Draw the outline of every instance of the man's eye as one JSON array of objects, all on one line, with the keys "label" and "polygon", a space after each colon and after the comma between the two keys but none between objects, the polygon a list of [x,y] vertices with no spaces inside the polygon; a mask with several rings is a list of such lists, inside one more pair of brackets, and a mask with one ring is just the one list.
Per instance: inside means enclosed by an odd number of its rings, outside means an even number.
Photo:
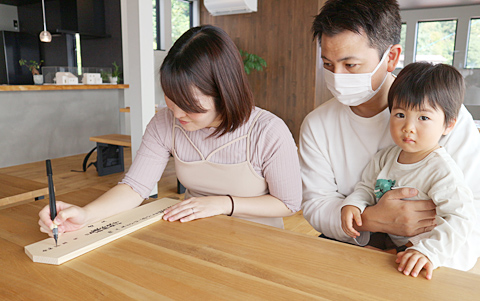
[{"label": "man's eye", "polygon": [[346,64],[346,67],[351,68],[356,67],[357,64]]}]

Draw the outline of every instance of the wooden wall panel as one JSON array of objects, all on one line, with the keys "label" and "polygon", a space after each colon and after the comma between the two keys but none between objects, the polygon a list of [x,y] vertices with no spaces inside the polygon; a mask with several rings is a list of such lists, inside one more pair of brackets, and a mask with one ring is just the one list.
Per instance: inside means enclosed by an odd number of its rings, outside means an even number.
[{"label": "wooden wall panel", "polygon": [[211,16],[204,6],[202,0],[200,20],[201,24],[210,24],[220,27],[226,31],[240,49],[260,56],[266,60],[268,67],[261,72],[253,71],[249,76],[249,81],[255,97],[256,105],[272,112],[284,120],[298,143],[299,130],[304,117],[315,108],[315,83],[316,45],[312,38],[311,29],[312,21],[324,1],[314,0],[258,0],[258,11],[254,13],[222,16]]}]

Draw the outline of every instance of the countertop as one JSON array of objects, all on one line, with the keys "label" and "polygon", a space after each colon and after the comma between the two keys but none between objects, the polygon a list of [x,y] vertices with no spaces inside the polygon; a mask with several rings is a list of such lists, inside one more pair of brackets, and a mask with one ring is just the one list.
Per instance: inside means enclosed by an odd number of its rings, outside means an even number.
[{"label": "countertop", "polygon": [[111,89],[124,89],[129,88],[129,84],[112,84],[90,85],[79,84],[75,85],[61,85],[45,84],[43,85],[0,85],[0,91],[41,91],[64,90],[88,90]]}]

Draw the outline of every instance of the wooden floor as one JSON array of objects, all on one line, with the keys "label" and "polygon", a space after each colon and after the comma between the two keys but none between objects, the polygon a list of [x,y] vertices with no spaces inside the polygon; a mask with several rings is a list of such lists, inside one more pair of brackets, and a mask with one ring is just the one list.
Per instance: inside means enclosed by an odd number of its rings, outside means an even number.
[{"label": "wooden floor", "polygon": [[[86,172],[74,172],[82,170],[82,163],[86,154],[82,154],[52,160],[53,178],[57,197],[58,200],[68,202],[68,199],[61,199],[63,194],[63,198],[74,197],[76,192],[85,188],[94,188],[100,191],[106,191],[117,184],[124,176],[125,173],[117,173],[105,176],[99,177],[94,166],[90,166]],[[0,168],[0,173],[6,174],[40,182],[47,183],[47,179],[45,165],[45,161],[26,164],[3,168]],[[176,193],[176,178],[173,159],[171,159],[161,179],[158,184],[158,198],[168,197],[178,199],[183,199],[184,195],[180,195]],[[302,213],[299,212],[290,217],[284,218],[285,229],[318,237],[319,233],[313,229],[303,217]],[[131,155],[130,148],[125,148],[125,168],[127,171],[131,163]],[[88,163],[96,161],[96,153],[93,153]]]}]

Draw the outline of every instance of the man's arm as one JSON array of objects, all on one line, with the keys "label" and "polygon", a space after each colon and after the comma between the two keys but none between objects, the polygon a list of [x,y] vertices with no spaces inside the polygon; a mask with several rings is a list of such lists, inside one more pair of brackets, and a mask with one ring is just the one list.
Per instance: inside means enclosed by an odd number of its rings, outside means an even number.
[{"label": "man's arm", "polygon": [[[345,234],[341,227],[341,210],[345,196],[338,192],[337,183],[346,179],[337,179],[333,170],[334,161],[325,146],[327,142],[323,139],[321,129],[323,125],[311,120],[307,117],[302,125],[300,133],[300,159],[303,187],[303,199],[302,208],[304,216],[309,223],[318,231],[329,237],[350,243],[357,244],[352,238]],[[354,227],[359,231],[383,232],[402,235],[408,234],[413,235],[431,230],[435,214],[435,207],[431,201],[400,201],[400,199],[417,195],[406,192],[402,193],[403,190],[396,190],[386,193],[376,206],[367,207],[362,215],[363,227]],[[362,242],[368,241],[368,237],[362,238]],[[343,162],[354,162],[350,160],[345,158]]]},{"label": "man's arm", "polygon": [[317,138],[312,130],[312,127],[307,118],[302,125],[300,133],[299,151],[303,190],[303,199],[302,206],[303,214],[307,221],[318,231],[329,237],[344,241],[352,241],[354,240],[344,233],[341,227],[341,208],[344,197],[342,194],[338,193],[332,168],[323,154],[319,147]]},{"label": "man's arm", "polygon": [[417,190],[410,188],[403,188],[388,191],[382,197],[376,205],[367,207],[362,215],[362,226],[355,226],[356,230],[361,231],[380,232],[403,236],[411,236],[430,231],[435,227],[435,223],[436,207],[432,200],[404,200],[417,195]]}]

